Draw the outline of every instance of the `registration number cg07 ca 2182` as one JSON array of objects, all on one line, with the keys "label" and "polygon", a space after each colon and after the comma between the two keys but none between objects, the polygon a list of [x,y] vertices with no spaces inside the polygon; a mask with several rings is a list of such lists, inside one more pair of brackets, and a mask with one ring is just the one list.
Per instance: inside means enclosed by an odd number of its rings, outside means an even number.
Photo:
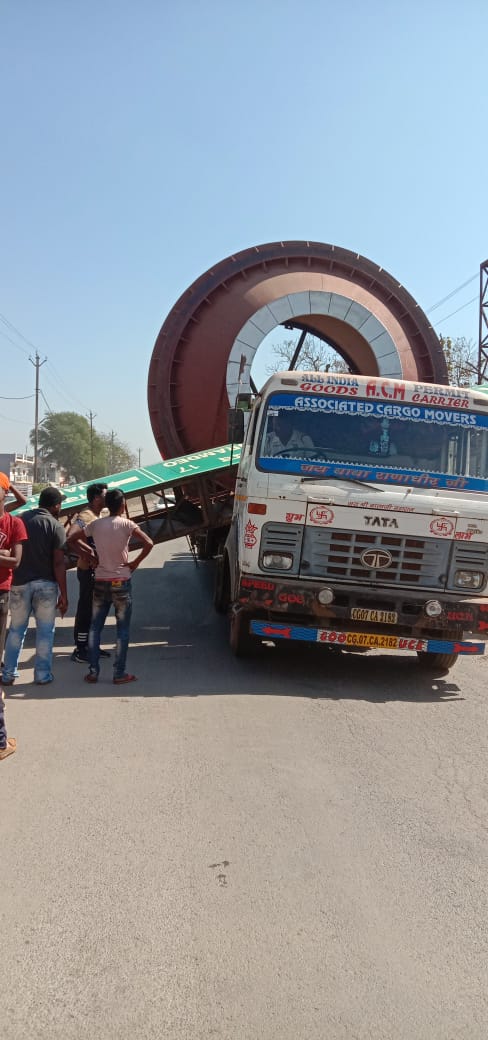
[{"label": "registration number cg07 ca 2182", "polygon": [[398,617],[396,612],[372,609],[358,608],[352,608],[350,612],[351,619],[358,621],[362,621],[378,623],[394,624],[397,623]]}]

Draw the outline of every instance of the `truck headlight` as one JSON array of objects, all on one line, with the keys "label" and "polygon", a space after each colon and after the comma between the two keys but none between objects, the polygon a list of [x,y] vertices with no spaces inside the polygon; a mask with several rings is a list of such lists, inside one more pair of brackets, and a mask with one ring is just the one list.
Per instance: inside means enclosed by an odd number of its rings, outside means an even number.
[{"label": "truck headlight", "polygon": [[464,570],[459,570],[455,572],[454,581],[455,586],[462,588],[475,589],[479,589],[484,583],[485,577],[483,572]]},{"label": "truck headlight", "polygon": [[277,570],[290,570],[293,564],[293,557],[291,554],[283,553],[272,553],[268,552],[263,554],[262,563],[263,568]]},{"label": "truck headlight", "polygon": [[424,607],[425,613],[428,617],[437,617],[441,615],[443,609],[441,603],[437,600],[432,599],[426,602]]},{"label": "truck headlight", "polygon": [[325,587],[318,592],[317,598],[321,605],[328,605],[333,602],[334,598],[334,594],[332,589],[328,587]]}]

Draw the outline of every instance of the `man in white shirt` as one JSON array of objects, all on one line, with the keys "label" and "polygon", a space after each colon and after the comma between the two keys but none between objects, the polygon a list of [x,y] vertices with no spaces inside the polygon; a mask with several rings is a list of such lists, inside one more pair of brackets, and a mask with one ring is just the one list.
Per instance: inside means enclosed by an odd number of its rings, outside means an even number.
[{"label": "man in white shirt", "polygon": [[[133,572],[150,552],[153,546],[152,540],[132,521],[125,516],[125,501],[123,493],[118,489],[110,489],[105,496],[105,505],[109,511],[109,516],[98,518],[87,524],[84,529],[76,528],[68,541],[79,542],[82,550],[92,558],[95,569],[92,616],[88,641],[88,650],[90,667],[85,679],[88,683],[97,683],[99,673],[100,638],[110,607],[114,606],[116,619],[117,643],[114,665],[113,683],[120,684],[136,681],[136,676],[126,672],[126,659],[128,650],[132,607],[131,577]],[[129,563],[129,542],[134,535],[142,545],[140,553]],[[91,548],[89,541],[81,542],[82,538],[93,540],[95,548]]]}]

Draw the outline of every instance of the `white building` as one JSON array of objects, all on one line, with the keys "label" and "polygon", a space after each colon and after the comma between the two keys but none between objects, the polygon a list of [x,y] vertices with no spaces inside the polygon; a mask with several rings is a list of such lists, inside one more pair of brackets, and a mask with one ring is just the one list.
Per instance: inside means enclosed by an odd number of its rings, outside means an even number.
[{"label": "white building", "polygon": [[[28,497],[32,494],[32,488],[34,472],[34,456],[21,453],[0,453],[0,471],[6,473],[9,477],[11,482]],[[53,485],[59,485],[62,481],[62,472],[55,462],[48,462],[39,457],[38,462],[38,482]]]}]

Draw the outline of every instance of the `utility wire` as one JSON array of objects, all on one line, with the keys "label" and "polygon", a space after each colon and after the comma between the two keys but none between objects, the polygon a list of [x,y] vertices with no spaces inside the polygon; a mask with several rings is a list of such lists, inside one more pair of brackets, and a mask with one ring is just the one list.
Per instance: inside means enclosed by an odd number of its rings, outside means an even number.
[{"label": "utility wire", "polygon": [[0,320],[12,331],[20,337],[29,347],[35,351],[37,351],[37,347],[29,340],[25,337],[21,331],[2,314],[0,312]]},{"label": "utility wire", "polygon": [[471,277],[459,286],[453,290],[447,295],[429,308],[427,309],[426,313],[428,314],[439,307],[450,299],[465,287],[470,284],[474,281],[480,277],[478,273]]},{"label": "utility wire", "polygon": [[0,396],[0,400],[24,400],[34,398],[35,394],[25,396],[21,397],[10,397]]},{"label": "utility wire", "polygon": [[48,411],[48,413],[52,414],[52,410],[48,402],[42,389],[40,389],[40,393],[43,399],[45,404]]},{"label": "utility wire", "polygon": [[17,343],[8,335],[0,328],[0,334],[11,343],[15,347],[26,356],[29,357],[29,352],[27,351]]},{"label": "utility wire", "polygon": [[57,381],[61,389],[58,389],[57,392],[62,394],[66,399],[74,402],[85,411],[87,410],[85,405],[73,394],[71,392],[53,365],[52,362],[48,361],[48,369],[50,373]]},{"label": "utility wire", "polygon": [[478,294],[476,296],[469,300],[454,311],[449,314],[435,323],[434,328],[446,321],[453,316],[463,309],[479,299]]}]

